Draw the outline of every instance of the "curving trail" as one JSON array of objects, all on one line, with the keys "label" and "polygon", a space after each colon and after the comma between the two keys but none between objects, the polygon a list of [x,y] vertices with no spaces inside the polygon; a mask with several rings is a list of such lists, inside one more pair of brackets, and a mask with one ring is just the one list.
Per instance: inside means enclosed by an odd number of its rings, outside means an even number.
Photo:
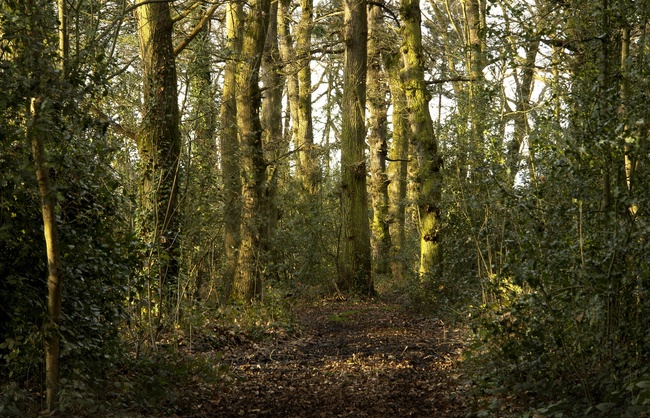
[{"label": "curving trail", "polygon": [[192,416],[199,417],[440,417],[466,417],[470,411],[469,400],[464,394],[460,376],[455,368],[461,349],[461,337],[459,331],[446,328],[442,323],[413,314],[403,312],[395,305],[375,301],[363,302],[329,302],[316,306],[301,309],[296,314],[302,331],[297,336],[279,337],[264,343],[243,342],[235,347],[224,350],[222,361],[230,366],[231,380],[212,398],[198,406]]}]

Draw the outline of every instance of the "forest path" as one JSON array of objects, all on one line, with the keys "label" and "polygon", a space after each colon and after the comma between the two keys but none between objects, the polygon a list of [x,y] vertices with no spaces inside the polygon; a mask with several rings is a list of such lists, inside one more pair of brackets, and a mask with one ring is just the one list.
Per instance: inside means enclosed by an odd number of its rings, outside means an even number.
[{"label": "forest path", "polygon": [[232,379],[221,391],[195,411],[195,416],[250,417],[465,417],[469,409],[468,399],[463,391],[459,372],[455,368],[461,349],[461,335],[459,331],[446,328],[441,322],[400,310],[398,305],[375,301],[359,302],[328,302],[295,311],[302,331],[296,336],[290,336],[261,343],[246,342],[224,352],[222,361],[229,366]]}]

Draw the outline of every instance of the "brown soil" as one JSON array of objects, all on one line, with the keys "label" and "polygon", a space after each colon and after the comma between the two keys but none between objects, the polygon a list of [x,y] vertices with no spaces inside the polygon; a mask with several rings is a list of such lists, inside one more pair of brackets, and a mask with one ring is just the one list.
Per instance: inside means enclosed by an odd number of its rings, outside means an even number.
[{"label": "brown soil", "polygon": [[238,345],[224,349],[222,361],[230,368],[229,382],[210,399],[196,406],[193,416],[200,417],[452,417],[468,417],[471,401],[464,393],[461,376],[456,368],[461,349],[461,332],[445,326],[442,322],[402,311],[397,305],[374,301],[362,302],[328,302],[300,309],[296,313],[301,331],[293,336],[280,336],[265,342],[242,341]]}]

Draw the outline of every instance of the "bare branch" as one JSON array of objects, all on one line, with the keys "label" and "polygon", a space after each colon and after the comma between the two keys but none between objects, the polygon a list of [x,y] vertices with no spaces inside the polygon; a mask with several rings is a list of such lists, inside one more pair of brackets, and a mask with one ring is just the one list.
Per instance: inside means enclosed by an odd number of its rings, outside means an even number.
[{"label": "bare branch", "polygon": [[101,122],[106,123],[114,129],[117,133],[125,136],[133,140],[136,140],[136,133],[124,127],[119,123],[111,118],[107,115],[100,109],[94,105],[90,105],[90,109],[95,116],[99,118]]},{"label": "bare branch", "polygon": [[435,84],[441,84],[451,82],[468,82],[477,81],[475,80],[477,79],[460,76],[458,77],[449,78],[443,79],[437,79],[426,81],[426,84],[430,85]]},{"label": "bare branch", "polygon": [[388,8],[385,4],[369,0],[367,0],[365,4],[379,7],[385,11],[394,20],[398,27],[400,27],[400,23],[398,18],[393,12],[393,11]]},{"label": "bare branch", "polygon": [[184,50],[187,46],[201,31],[206,25],[214,14],[219,4],[215,3],[205,14],[201,20],[196,26],[190,34],[178,45],[174,49],[174,55],[177,55]]}]

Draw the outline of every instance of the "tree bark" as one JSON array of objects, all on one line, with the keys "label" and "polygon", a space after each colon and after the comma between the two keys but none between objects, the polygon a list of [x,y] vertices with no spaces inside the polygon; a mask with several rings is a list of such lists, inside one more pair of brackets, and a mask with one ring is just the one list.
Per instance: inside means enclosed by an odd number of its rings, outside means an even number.
[{"label": "tree bark", "polygon": [[372,226],[372,243],[374,267],[374,274],[379,275],[387,275],[389,271],[391,244],[391,238],[389,228],[389,206],[388,189],[389,185],[388,174],[386,170],[386,160],[388,151],[387,142],[387,102],[386,98],[388,90],[382,65],[381,43],[384,38],[381,30],[383,25],[382,12],[380,6],[373,5],[369,6],[368,23],[368,66],[367,75],[368,126],[369,130],[368,139],[370,150],[370,172],[373,215]]},{"label": "tree bark", "polygon": [[238,75],[237,118],[241,140],[242,152],[242,174],[243,182],[242,197],[243,201],[242,238],[240,253],[240,276],[237,282],[237,294],[245,300],[258,299],[262,297],[262,252],[264,244],[260,234],[265,227],[263,213],[263,197],[266,179],[266,164],[262,141],[262,128],[260,119],[261,93],[259,85],[259,74],[269,22],[271,0],[254,0],[250,5],[250,10],[245,22],[241,64]]},{"label": "tree bark", "polygon": [[437,149],[437,140],[428,106],[430,98],[424,79],[420,22],[421,14],[418,0],[402,0],[400,11],[403,23],[401,28],[402,38],[402,54],[404,63],[402,75],[407,101],[411,136],[417,150],[419,166],[417,178],[419,193],[417,204],[419,213],[420,239],[420,260],[419,273],[421,280],[438,279],[442,276],[442,250],[439,237],[441,218],[440,205],[442,176],[441,172],[442,162]]},{"label": "tree bark", "polygon": [[287,118],[291,128],[287,130],[286,136],[293,139],[294,147],[297,148],[299,144],[300,131],[299,104],[299,89],[298,68],[296,58],[296,51],[294,47],[294,43],[290,28],[292,20],[291,11],[291,0],[281,0],[279,12],[279,23],[278,28],[280,52],[284,66],[284,70],[286,77],[287,100],[288,104],[287,114]]},{"label": "tree bark", "polygon": [[137,137],[137,142],[141,168],[140,203],[140,236],[151,248],[148,262],[149,274],[158,278],[159,308],[161,313],[174,306],[177,295],[176,288],[179,271],[179,253],[178,190],[181,148],[175,57],[172,42],[173,23],[170,14],[169,3],[165,2],[144,4],[135,10],[137,19],[143,80],[143,98],[142,121]]},{"label": "tree bark", "polygon": [[222,94],[221,119],[222,125],[220,138],[222,177],[224,192],[224,257],[223,280],[224,290],[223,299],[227,300],[232,296],[237,270],[240,244],[241,210],[241,196],[242,190],[240,160],[240,144],[237,125],[237,77],[238,61],[241,53],[242,41],[243,8],[242,3],[236,0],[232,0],[227,6],[226,13],[226,25],[227,39],[226,48],[229,54],[225,67]]},{"label": "tree bark", "polygon": [[311,70],[311,40],[313,21],[313,0],[300,0],[302,14],[296,32],[296,50],[298,73],[298,104],[297,108],[298,112],[295,116],[298,120],[298,126],[296,142],[297,147],[300,151],[299,175],[305,190],[310,196],[317,193],[318,185],[320,179],[314,142],[312,117]]},{"label": "tree bark", "polygon": [[406,243],[405,214],[407,197],[408,160],[409,154],[408,127],[408,109],[404,86],[400,76],[402,65],[401,57],[398,51],[389,55],[384,55],[389,79],[389,86],[391,94],[393,135],[390,153],[390,164],[388,165],[389,195],[390,204],[389,215],[392,227],[391,236],[392,243],[391,270],[394,281],[403,282],[406,265],[404,249]]},{"label": "tree bark", "polygon": [[62,267],[55,209],[56,205],[47,167],[44,142],[42,134],[39,130],[41,98],[31,100],[30,110],[31,120],[27,132],[28,138],[31,142],[42,205],[42,215],[47,258],[48,274],[47,280],[48,292],[48,317],[44,329],[46,370],[46,403],[48,411],[54,411],[58,406],[60,387],[60,369],[59,365],[60,353],[59,323],[61,318],[62,302]]},{"label": "tree bark", "polygon": [[288,142],[283,134],[282,119],[282,97],[285,81],[281,66],[282,62],[279,49],[278,40],[279,6],[277,2],[272,2],[271,7],[270,18],[264,55],[262,63],[262,82],[265,93],[262,103],[262,113],[261,120],[263,132],[263,143],[267,160],[272,162],[267,169],[267,182],[265,194],[265,221],[266,229],[263,234],[264,240],[264,252],[268,254],[274,250],[270,244],[273,239],[277,228],[279,218],[278,193],[280,182],[289,172],[289,166],[286,158],[281,158],[288,152]]},{"label": "tree bark", "polygon": [[[484,132],[486,128],[486,111],[488,104],[485,88],[485,81],[483,73],[486,64],[485,53],[485,27],[482,10],[485,6],[485,0],[463,0],[463,6],[465,18],[466,44],[466,66],[470,81],[466,106],[469,113],[470,133],[467,149],[470,155],[470,161],[475,160],[477,165],[482,158]],[[461,178],[466,179],[470,169],[466,166],[461,168]]]},{"label": "tree bark", "polygon": [[367,61],[367,17],[365,0],[344,0],[344,35],[345,45],[344,68],[344,88],[342,108],[342,129],[341,152],[342,187],[342,257],[340,261],[338,286],[341,290],[356,292],[370,296],[374,291],[371,269],[370,229],[368,217],[368,202],[366,184],[365,134],[366,77]]}]

